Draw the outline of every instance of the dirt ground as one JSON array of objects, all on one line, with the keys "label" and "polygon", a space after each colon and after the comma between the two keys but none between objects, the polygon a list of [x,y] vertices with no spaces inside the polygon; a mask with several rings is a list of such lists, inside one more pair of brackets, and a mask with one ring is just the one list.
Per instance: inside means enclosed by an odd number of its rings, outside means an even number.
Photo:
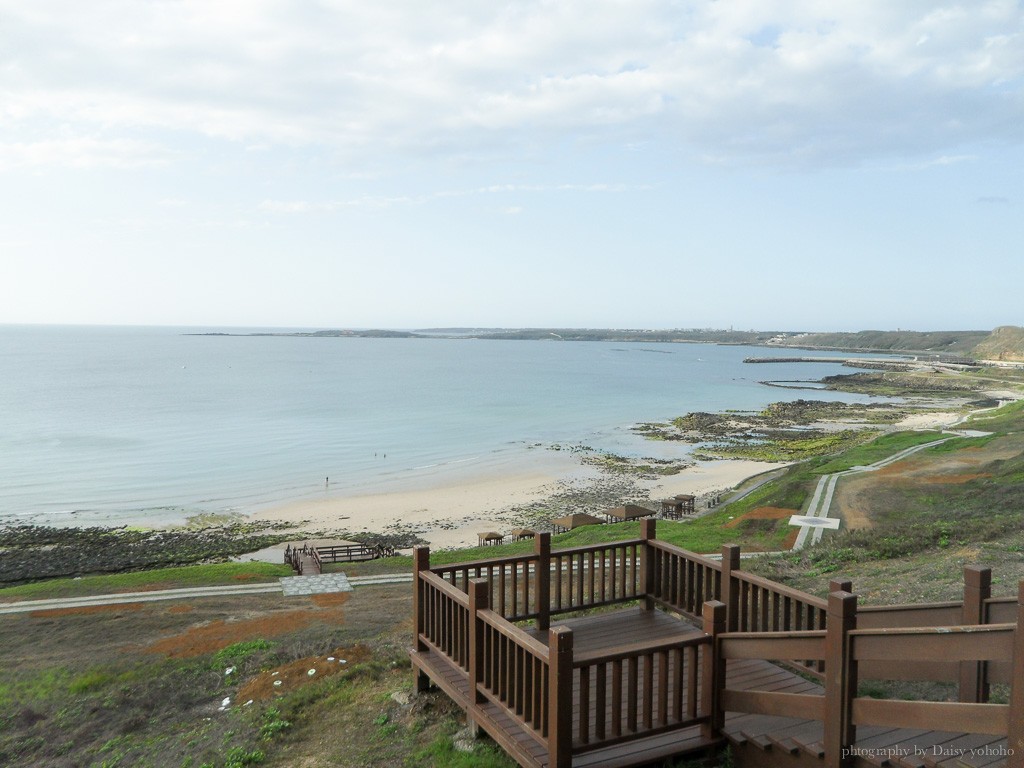
[{"label": "dirt ground", "polygon": [[127,656],[162,654],[176,659],[215,651],[243,640],[268,639],[312,625],[320,625],[325,636],[339,646],[354,644],[390,630],[411,613],[411,588],[406,584],[363,587],[352,593],[296,597],[267,594],[39,611],[7,616],[0,624],[0,664],[35,667],[90,665],[122,660]]},{"label": "dirt ground", "polygon": [[878,471],[843,477],[838,482],[832,503],[832,512],[841,518],[848,529],[870,528],[874,525],[872,497],[878,499],[878,492],[885,489],[911,486],[960,484],[988,476],[983,468],[993,462],[1015,458],[1020,452],[1020,447],[1006,441],[996,440],[986,445],[958,451],[947,456],[929,456],[925,458],[915,454],[902,461],[896,462]]}]

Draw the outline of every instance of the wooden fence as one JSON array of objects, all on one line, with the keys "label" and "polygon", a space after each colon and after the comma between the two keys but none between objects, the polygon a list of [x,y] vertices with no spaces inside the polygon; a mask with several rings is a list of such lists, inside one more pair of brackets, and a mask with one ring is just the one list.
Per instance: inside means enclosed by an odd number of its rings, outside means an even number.
[{"label": "wooden fence", "polygon": [[[859,617],[873,612],[857,610],[857,596],[843,590],[831,593],[826,607],[826,629],[798,632],[717,632],[714,627],[724,625],[724,620],[707,622],[706,629],[714,635],[719,694],[717,710],[796,717],[823,722],[824,762],[832,768],[847,764],[855,746],[857,726],[882,725],[893,728],[955,731],[1009,737],[1006,766],[1020,768],[1024,763],[1024,581],[1015,602],[1016,620],[1009,624],[857,628]],[[1002,681],[1013,684],[1008,704],[996,704],[974,699],[960,702],[888,700],[857,696],[858,680],[875,677],[932,682],[955,682],[964,664],[970,669],[1003,669]],[[760,691],[733,691],[723,685],[728,662],[739,658],[785,661],[813,659],[824,664],[824,696]],[[724,615],[725,605],[712,601],[705,608]],[[948,610],[949,606],[933,606],[934,611]]]},{"label": "wooden fence", "polygon": [[[639,539],[553,551],[548,533],[537,536],[533,553],[430,568],[428,549],[416,549],[414,606],[416,652],[432,651],[445,659],[455,677],[434,679],[454,696],[460,695],[455,680],[461,674],[468,683],[467,713],[471,721],[492,726],[489,731],[510,753],[522,748],[522,740],[489,722],[484,707],[493,705],[547,755],[551,768],[570,765],[573,755],[699,724],[710,740],[720,735],[725,712],[777,714],[823,722],[826,761],[837,768],[850,753],[858,725],[885,724],[895,727],[959,729],[1010,738],[1010,768],[1024,768],[1024,581],[1017,598],[992,598],[989,570],[965,568],[964,600],[925,605],[858,608],[849,582],[834,581],[827,601],[741,571],[739,547],[725,546],[720,562],[656,540],[654,520],[644,520]],[[597,651],[575,650],[572,630],[549,626],[552,616],[631,601],[652,609],[656,604],[703,623],[703,635],[674,641],[643,640]],[[725,679],[730,660],[757,659],[786,663],[823,680],[824,695],[728,689]],[[890,701],[856,696],[858,680],[919,680],[957,684],[960,702]],[[1008,704],[989,703],[989,688],[994,682],[1011,686]],[[547,632],[547,645],[518,624],[529,620]],[[422,691],[428,681],[420,666],[417,684]]]}]

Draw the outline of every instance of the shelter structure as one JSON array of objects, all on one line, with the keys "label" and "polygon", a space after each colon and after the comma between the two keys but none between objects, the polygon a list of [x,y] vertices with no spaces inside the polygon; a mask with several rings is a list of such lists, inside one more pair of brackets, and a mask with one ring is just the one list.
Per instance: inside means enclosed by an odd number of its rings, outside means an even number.
[{"label": "shelter structure", "polygon": [[495,545],[502,543],[505,537],[500,533],[491,531],[489,532],[478,533],[478,543],[480,546]]},{"label": "shelter structure", "polygon": [[679,494],[670,499],[661,500],[661,511],[662,517],[669,519],[678,519],[684,516],[689,516],[694,514],[695,510],[695,496],[687,494]]},{"label": "shelter structure", "polygon": [[570,531],[582,526],[600,524],[604,522],[600,518],[584,513],[576,513],[568,516],[552,520],[552,528],[555,533]]},{"label": "shelter structure", "polygon": [[513,541],[519,541],[527,539],[533,539],[536,535],[537,532],[528,528],[517,528],[512,531],[511,534]]},{"label": "shelter structure", "polygon": [[608,509],[603,512],[608,522],[622,522],[651,517],[655,517],[657,513],[654,511],[638,505],[626,505],[624,506]]}]

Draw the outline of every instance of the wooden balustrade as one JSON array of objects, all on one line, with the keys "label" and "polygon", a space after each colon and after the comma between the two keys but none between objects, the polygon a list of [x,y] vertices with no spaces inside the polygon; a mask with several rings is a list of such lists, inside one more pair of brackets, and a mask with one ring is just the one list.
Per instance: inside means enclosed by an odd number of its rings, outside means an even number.
[{"label": "wooden balustrade", "polygon": [[418,598],[417,641],[442,654],[464,670],[469,671],[469,596],[429,571],[419,572],[417,587]]},{"label": "wooden balustrade", "polygon": [[653,576],[647,592],[656,602],[698,621],[705,601],[721,599],[722,587],[722,564],[705,557],[657,540],[653,539],[648,541],[653,567]]},{"label": "wooden balustrade", "polygon": [[641,577],[640,554],[642,543],[639,539],[551,552],[550,557],[551,568],[550,615],[630,601],[642,596],[640,585]]},{"label": "wooden balustrade", "polygon": [[538,614],[536,593],[537,585],[537,574],[542,571],[537,565],[537,555],[530,554],[433,567],[431,571],[459,589],[468,592],[471,579],[486,579],[490,593],[490,605],[503,617],[512,621],[517,621],[535,618]]},{"label": "wooden balustrade", "polygon": [[613,651],[577,655],[572,661],[577,693],[574,703],[577,717],[573,744],[577,753],[634,738],[703,723],[708,716],[698,708],[699,653],[709,655],[711,638],[705,635],[681,641],[677,640],[659,643],[639,642],[617,648]]}]

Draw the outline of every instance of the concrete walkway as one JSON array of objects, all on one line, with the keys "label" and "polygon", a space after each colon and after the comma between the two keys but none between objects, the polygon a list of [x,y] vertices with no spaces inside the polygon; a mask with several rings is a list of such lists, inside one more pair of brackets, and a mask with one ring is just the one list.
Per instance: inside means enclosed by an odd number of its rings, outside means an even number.
[{"label": "concrete walkway", "polygon": [[387,584],[412,583],[412,573],[387,574],[359,577],[348,577],[343,572],[312,576],[283,577],[276,582],[203,587],[113,594],[69,598],[0,603],[0,614],[25,613],[35,611],[159,601],[256,594],[281,594],[286,597],[352,591],[354,587]]}]

